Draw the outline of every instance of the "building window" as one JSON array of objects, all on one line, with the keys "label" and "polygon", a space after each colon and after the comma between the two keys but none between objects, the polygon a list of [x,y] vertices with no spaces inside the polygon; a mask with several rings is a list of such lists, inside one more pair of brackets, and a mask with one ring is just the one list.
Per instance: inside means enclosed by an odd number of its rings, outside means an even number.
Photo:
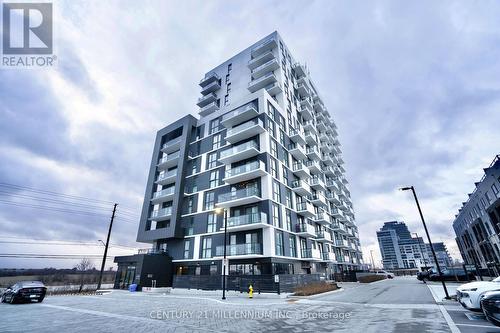
[{"label": "building window", "polygon": [[500,197],[499,194],[499,190],[496,184],[493,184],[491,187],[492,190],[494,195],[497,197]]},{"label": "building window", "polygon": [[281,231],[275,230],[275,245],[276,255],[278,256],[282,256],[284,255],[283,240],[283,232]]},{"label": "building window", "polygon": [[219,171],[217,170],[210,172],[210,177],[209,188],[213,188],[218,186],[219,184]]},{"label": "building window", "polygon": [[275,122],[271,120],[269,120],[268,123],[268,130],[270,134],[272,137],[276,137],[275,129],[276,125],[275,127]]},{"label": "building window", "polygon": [[216,118],[210,122],[210,130],[209,134],[212,134],[218,131],[220,126],[220,118]]},{"label": "building window", "polygon": [[210,237],[204,237],[202,240],[202,250],[201,257],[204,258],[211,258],[212,246],[212,238]]},{"label": "building window", "polygon": [[281,222],[279,209],[279,205],[278,205],[274,203],[272,204],[273,210],[273,225],[276,227],[281,227]]},{"label": "building window", "polygon": [[297,257],[296,245],[296,241],[295,236],[291,235],[290,234],[289,242],[290,252],[290,256],[293,257]]},{"label": "building window", "polygon": [[226,84],[230,82],[230,74],[227,74],[226,77],[226,82],[225,80]]},{"label": "building window", "polygon": [[277,162],[274,158],[270,158],[270,164],[271,174],[274,178],[278,179],[278,177]]},{"label": "building window", "polygon": [[191,174],[196,174],[198,171],[198,167],[197,160],[193,160],[192,163],[192,167]]},{"label": "building window", "polygon": [[187,205],[187,214],[189,214],[193,213],[194,205],[194,200],[193,196],[192,196],[187,199],[188,200]]},{"label": "building window", "polygon": [[221,134],[217,134],[213,136],[212,150],[220,148],[221,144]]},{"label": "building window", "polygon": [[492,199],[487,191],[485,193],[485,197],[488,203],[491,203],[492,201]]},{"label": "building window", "polygon": [[274,180],[273,183],[273,200],[280,203],[280,185],[278,181]]},{"label": "building window", "polygon": [[216,216],[214,213],[210,213],[208,214],[207,227],[207,231],[208,233],[212,232],[216,232],[216,228],[217,222]]},{"label": "building window", "polygon": [[268,114],[270,118],[274,120],[275,119],[275,115],[277,112],[277,111],[274,107],[269,101],[268,103]]},{"label": "building window", "polygon": [[210,210],[214,209],[215,201],[215,194],[212,190],[212,192],[206,192],[205,195],[205,210]]},{"label": "building window", "polygon": [[293,231],[292,228],[292,223],[291,212],[290,210],[286,210],[286,226],[287,230],[292,231]]},{"label": "building window", "polygon": [[229,94],[231,90],[231,83],[228,83],[227,86],[227,94]]},{"label": "building window", "polygon": [[184,245],[184,259],[190,259],[190,245],[191,241],[189,240],[185,240]]},{"label": "building window", "polygon": [[271,138],[270,141],[270,149],[271,147],[270,151],[271,155],[277,158],[278,158],[277,147],[277,142]]},{"label": "building window", "polygon": [[232,69],[232,63],[229,63],[228,66],[228,74],[231,73]]},{"label": "building window", "polygon": [[228,105],[229,103],[229,96],[227,93],[224,98],[224,105]]},{"label": "building window", "polygon": [[283,130],[280,130],[280,141],[281,145],[285,146],[285,134]]},{"label": "building window", "polygon": [[288,170],[284,165],[282,168],[283,183],[286,185],[290,184],[289,183],[288,178]]},{"label": "building window", "polygon": [[291,190],[287,188],[286,191],[286,206],[293,209],[292,196],[292,192]]},{"label": "building window", "polygon": [[217,165],[217,153],[213,152],[215,153],[212,153],[208,154],[207,165],[207,169],[211,169],[216,167]]}]

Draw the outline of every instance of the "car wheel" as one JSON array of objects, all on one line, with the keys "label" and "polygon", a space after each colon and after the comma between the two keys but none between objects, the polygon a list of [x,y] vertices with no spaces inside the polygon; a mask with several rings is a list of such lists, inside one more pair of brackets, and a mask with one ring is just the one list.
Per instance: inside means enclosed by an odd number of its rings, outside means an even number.
[{"label": "car wheel", "polygon": [[5,299],[5,295],[2,295],[0,301],[2,302],[0,303],[5,303],[6,302]]},{"label": "car wheel", "polygon": [[40,300],[39,298],[37,302],[40,303],[44,300],[44,298],[40,298]]},{"label": "car wheel", "polygon": [[9,303],[12,304],[16,303],[15,302],[15,296],[13,295],[12,294],[10,300],[9,298]]}]

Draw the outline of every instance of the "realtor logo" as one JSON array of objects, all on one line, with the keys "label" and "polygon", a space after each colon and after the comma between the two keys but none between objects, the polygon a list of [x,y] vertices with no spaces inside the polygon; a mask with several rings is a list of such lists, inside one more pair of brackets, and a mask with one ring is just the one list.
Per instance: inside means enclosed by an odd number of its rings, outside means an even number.
[{"label": "realtor logo", "polygon": [[3,3],[3,54],[52,54],[53,48],[52,3]]},{"label": "realtor logo", "polygon": [[44,3],[36,3],[32,2],[24,3],[13,2],[9,3],[3,3],[2,8],[2,68],[21,68],[52,67],[57,58],[53,53],[53,4],[48,2]]}]

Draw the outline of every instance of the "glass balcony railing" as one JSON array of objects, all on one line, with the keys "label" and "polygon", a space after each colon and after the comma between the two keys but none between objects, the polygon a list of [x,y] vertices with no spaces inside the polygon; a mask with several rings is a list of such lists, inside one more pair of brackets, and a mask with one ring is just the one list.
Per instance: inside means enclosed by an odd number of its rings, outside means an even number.
[{"label": "glass balcony railing", "polygon": [[227,226],[230,227],[253,224],[258,223],[267,223],[267,216],[264,212],[260,212],[256,213],[229,217],[227,221]]},{"label": "glass balcony railing", "polygon": [[181,138],[180,137],[169,141],[164,144],[163,143],[162,149],[169,148],[167,147],[173,146],[180,143],[181,142]]},{"label": "glass balcony railing", "polygon": [[[231,256],[239,255],[243,255],[262,254],[262,244],[258,243],[247,243],[243,244],[234,244],[226,246],[226,255]],[[224,246],[216,246],[216,256],[224,256]]]},{"label": "glass balcony railing", "polygon": [[292,171],[296,171],[303,170],[305,167],[303,163],[299,162],[294,162],[292,166]]},{"label": "glass balcony railing", "polygon": [[220,159],[222,159],[238,153],[252,148],[259,150],[259,146],[257,142],[253,141],[250,141],[245,143],[235,146],[223,151],[221,151],[220,155]]},{"label": "glass balcony railing", "polygon": [[246,163],[246,164],[235,167],[227,171],[225,177],[227,178],[235,176],[242,174],[259,169],[260,167],[260,161],[252,161],[254,162]]},{"label": "glass balcony railing", "polygon": [[176,159],[180,157],[180,152],[178,151],[173,153],[172,153],[165,156],[159,160],[159,164],[166,163],[164,162],[170,161]]},{"label": "glass balcony railing", "polygon": [[300,233],[302,233],[309,232],[312,226],[310,226],[306,223],[300,223],[295,226],[295,232]]},{"label": "glass balcony railing", "polygon": [[218,201],[219,203],[231,201],[248,197],[252,196],[256,196],[260,197],[260,190],[256,187],[247,187],[249,188],[244,188],[234,191],[227,193],[222,194],[218,196]]},{"label": "glass balcony railing", "polygon": [[172,214],[172,207],[166,207],[168,208],[164,208],[152,211],[151,214],[151,219],[158,218],[169,216]]},{"label": "glass balcony railing", "polygon": [[250,111],[256,111],[258,110],[257,106],[253,103],[249,103],[238,108],[222,116],[222,122],[226,121],[230,119],[238,116],[242,114],[246,113]]},{"label": "glass balcony railing", "polygon": [[307,187],[308,185],[308,183],[304,180],[298,179],[291,182],[291,186],[292,188]]},{"label": "glass balcony railing", "polygon": [[312,253],[311,249],[301,249],[301,258],[312,258]]},{"label": "glass balcony railing", "polygon": [[172,186],[172,187],[167,188],[160,191],[154,192],[153,196],[153,200],[154,199],[170,195],[174,194],[175,191],[175,187]]},{"label": "glass balcony railing", "polygon": [[254,119],[256,120],[251,120],[246,122],[242,124],[232,128],[227,131],[226,137],[228,137],[257,125],[261,125],[263,128],[263,124],[262,120],[258,119]]},{"label": "glass balcony railing", "polygon": [[175,169],[161,174],[159,174],[157,181],[161,181],[168,178],[173,177],[177,175],[177,170]]},{"label": "glass balcony railing", "polygon": [[296,210],[299,211],[303,211],[310,210],[312,206],[307,202],[297,202],[296,206]]}]

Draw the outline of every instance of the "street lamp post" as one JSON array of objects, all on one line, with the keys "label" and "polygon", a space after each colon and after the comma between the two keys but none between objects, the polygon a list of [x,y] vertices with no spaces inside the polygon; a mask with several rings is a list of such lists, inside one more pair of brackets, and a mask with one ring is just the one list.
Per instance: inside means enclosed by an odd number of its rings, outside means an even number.
[{"label": "street lamp post", "polygon": [[223,293],[222,300],[226,299],[225,293],[226,289],[226,266],[227,246],[227,210],[218,208],[214,211],[217,215],[221,213],[223,210],[224,214],[224,246],[223,250],[222,277],[222,285]]},{"label": "street lamp post", "polygon": [[415,190],[413,186],[409,186],[411,187],[404,187],[399,190],[405,191],[410,190],[411,190],[413,194],[419,213],[422,221],[427,238],[429,243],[436,266],[439,275],[441,279],[442,284],[446,297],[444,298],[449,299],[450,299],[446,285],[444,281],[437,257],[433,247],[427,227],[423,216]]}]

